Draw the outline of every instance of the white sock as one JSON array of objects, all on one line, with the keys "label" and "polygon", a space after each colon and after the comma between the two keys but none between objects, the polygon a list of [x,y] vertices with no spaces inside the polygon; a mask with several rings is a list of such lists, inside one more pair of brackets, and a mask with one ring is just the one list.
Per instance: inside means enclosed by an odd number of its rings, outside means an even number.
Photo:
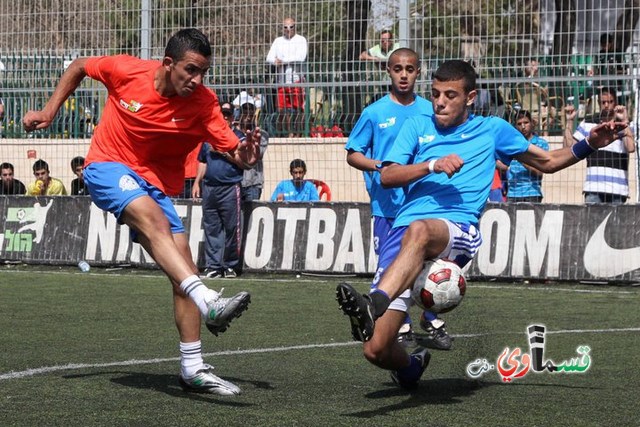
[{"label": "white sock", "polygon": [[188,378],[194,376],[196,372],[204,367],[204,362],[202,356],[201,340],[196,342],[186,343],[180,342],[181,366],[181,372],[183,377]]},{"label": "white sock", "polygon": [[206,300],[214,299],[218,296],[217,292],[210,289],[205,286],[197,275],[192,275],[185,279],[180,285],[180,289],[184,291],[194,302],[203,316],[207,316],[208,312]]}]

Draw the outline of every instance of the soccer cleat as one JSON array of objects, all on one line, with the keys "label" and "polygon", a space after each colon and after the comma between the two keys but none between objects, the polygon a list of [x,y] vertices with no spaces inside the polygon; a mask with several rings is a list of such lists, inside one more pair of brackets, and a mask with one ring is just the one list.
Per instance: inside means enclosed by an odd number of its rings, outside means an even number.
[{"label": "soccer cleat", "polygon": [[398,332],[397,341],[405,347],[411,346],[414,341],[414,336],[411,323],[404,323]]},{"label": "soccer cleat", "polygon": [[226,331],[231,321],[235,318],[240,317],[243,312],[247,309],[250,302],[250,294],[247,292],[240,292],[232,297],[228,298],[222,298],[221,296],[223,289],[221,289],[216,299],[207,302],[208,313],[205,319],[205,324],[209,331],[215,335]]},{"label": "soccer cleat", "polygon": [[224,272],[224,277],[227,278],[236,278],[237,276],[237,274],[234,269],[230,268],[226,268]]},{"label": "soccer cleat", "polygon": [[411,353],[410,357],[413,364],[416,360],[418,364],[417,370],[407,372],[407,369],[403,370],[405,372],[395,371],[391,371],[391,377],[394,383],[405,389],[415,389],[422,375],[428,366],[431,356],[429,352],[426,348],[421,348],[419,347]]},{"label": "soccer cleat", "polygon": [[436,319],[430,322],[421,315],[420,326],[426,333],[416,337],[416,340],[419,344],[429,348],[441,350],[450,350],[452,346],[452,337],[446,332],[445,323],[442,319]]},{"label": "soccer cleat", "polygon": [[201,277],[206,278],[213,279],[220,278],[224,277],[224,273],[222,270],[216,269],[212,269],[206,268]]},{"label": "soccer cleat", "polygon": [[370,297],[367,295],[363,295],[358,292],[350,285],[346,283],[342,283],[337,286],[336,293],[336,298],[340,307],[344,314],[350,317],[353,340],[365,342],[370,340],[373,335],[375,323],[372,313],[373,309]]},{"label": "soccer cleat", "polygon": [[222,395],[239,395],[241,392],[240,388],[228,381],[224,380],[217,376],[212,374],[213,367],[207,364],[205,364],[203,369],[198,370],[194,376],[187,378],[183,377],[180,373],[179,382],[184,391],[199,393],[206,393]]}]

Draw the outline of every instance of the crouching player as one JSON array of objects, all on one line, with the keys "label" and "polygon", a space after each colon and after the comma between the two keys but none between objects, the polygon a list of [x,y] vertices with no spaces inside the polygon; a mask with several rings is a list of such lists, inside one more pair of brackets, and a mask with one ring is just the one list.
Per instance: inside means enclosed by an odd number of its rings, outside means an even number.
[{"label": "crouching player", "polygon": [[378,367],[392,371],[392,379],[403,388],[415,387],[429,362],[430,355],[426,349],[418,348],[410,356],[396,338],[411,302],[409,291],[427,258],[450,258],[462,267],[473,258],[482,240],[477,227],[489,193],[497,158],[507,165],[514,158],[545,173],[552,173],[574,164],[615,140],[625,126],[611,122],[604,123],[592,129],[588,138],[570,147],[549,152],[529,143],[514,127],[500,118],[475,116],[468,111],[477,94],[474,68],[464,61],[450,60],[443,63],[433,75],[432,96],[434,115],[414,116],[405,122],[393,146],[382,162],[381,183],[388,187],[407,187],[406,199],[399,211],[386,243],[381,249],[377,276],[374,280],[374,288],[369,295],[362,295],[345,282],[337,287],[337,299],[341,309],[350,318],[353,338],[364,342],[363,352],[366,359]]}]

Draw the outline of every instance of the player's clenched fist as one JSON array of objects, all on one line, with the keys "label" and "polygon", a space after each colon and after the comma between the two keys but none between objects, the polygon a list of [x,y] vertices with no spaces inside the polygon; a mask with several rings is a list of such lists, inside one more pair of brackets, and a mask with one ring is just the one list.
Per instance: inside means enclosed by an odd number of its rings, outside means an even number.
[{"label": "player's clenched fist", "polygon": [[461,169],[465,162],[456,154],[450,154],[436,160],[430,167],[431,173],[444,173],[450,178]]}]

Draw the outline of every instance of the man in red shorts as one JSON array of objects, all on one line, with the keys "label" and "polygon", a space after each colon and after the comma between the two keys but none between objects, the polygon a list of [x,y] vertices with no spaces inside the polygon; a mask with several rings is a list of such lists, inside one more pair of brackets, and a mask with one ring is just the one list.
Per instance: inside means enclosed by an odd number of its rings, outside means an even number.
[{"label": "man in red shorts", "polygon": [[108,98],[85,161],[84,180],[93,202],[99,207],[112,213],[131,229],[133,239],[143,246],[170,279],[173,287],[174,315],[180,338],[181,368],[180,383],[185,390],[235,396],[241,392],[237,386],[212,374],[212,367],[203,362],[200,336],[201,317],[205,318],[206,327],[215,335],[226,330],[231,320],[241,315],[250,302],[249,293],[241,292],[230,298],[222,298],[219,293],[206,287],[198,277],[182,222],[168,196],[179,194],[183,186],[185,157],[202,141],[208,141],[215,150],[228,153],[244,164],[250,165],[258,161],[260,130],[253,131],[242,144],[224,121],[216,93],[203,86],[203,78],[211,64],[211,49],[207,36],[195,29],[183,29],[168,40],[163,61],[143,60],[125,55],[79,58],[74,60],[62,76],[54,92],[42,110],[28,112],[23,119],[23,126],[27,132],[50,126],[58,110],[86,76],[103,83],[108,90]]},{"label": "man in red shorts", "polygon": [[300,137],[302,135],[304,104],[304,88],[295,85],[304,82],[304,67],[308,50],[306,38],[296,33],[296,24],[293,18],[287,17],[283,22],[283,35],[275,39],[267,55],[266,61],[276,66],[278,90],[278,136]]}]

